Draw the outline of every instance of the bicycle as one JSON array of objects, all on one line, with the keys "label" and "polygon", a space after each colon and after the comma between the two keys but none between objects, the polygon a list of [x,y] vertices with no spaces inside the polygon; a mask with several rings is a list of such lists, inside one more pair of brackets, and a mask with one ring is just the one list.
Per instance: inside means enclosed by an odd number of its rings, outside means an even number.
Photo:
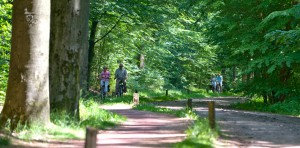
[{"label": "bicycle", "polygon": [[123,96],[124,90],[124,81],[120,81],[118,86],[117,89],[117,93],[116,91],[117,94],[116,95],[120,97],[121,96]]},{"label": "bicycle", "polygon": [[[101,83],[100,92],[100,97],[101,99],[105,99],[107,95],[107,92],[105,90],[105,82],[103,82]],[[109,84],[107,89],[108,91],[109,89]]]},{"label": "bicycle", "polygon": [[221,91],[221,87],[220,82],[217,82],[216,86],[216,90],[219,94]]}]

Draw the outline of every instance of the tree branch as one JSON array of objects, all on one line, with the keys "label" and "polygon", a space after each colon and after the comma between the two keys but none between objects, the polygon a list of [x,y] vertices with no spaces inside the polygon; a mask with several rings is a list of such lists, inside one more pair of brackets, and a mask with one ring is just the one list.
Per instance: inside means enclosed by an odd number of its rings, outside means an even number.
[{"label": "tree branch", "polygon": [[120,21],[121,19],[124,15],[123,13],[119,18],[118,20],[110,30],[105,33],[102,37],[94,42],[95,43],[99,42],[101,40],[107,36],[108,34],[112,32],[112,31],[117,25]]}]

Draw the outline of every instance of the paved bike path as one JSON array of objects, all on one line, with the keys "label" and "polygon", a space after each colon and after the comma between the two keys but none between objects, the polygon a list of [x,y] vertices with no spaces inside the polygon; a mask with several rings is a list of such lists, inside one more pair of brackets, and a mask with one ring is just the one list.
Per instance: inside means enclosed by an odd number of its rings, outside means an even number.
[{"label": "paved bike path", "polygon": [[189,119],[183,118],[178,118],[171,115],[156,113],[145,111],[140,111],[131,109],[131,107],[127,105],[115,105],[111,106],[101,106],[101,108],[108,110],[127,117],[127,121],[121,125],[115,128],[100,132],[97,136],[97,147],[114,148],[150,148],[165,147],[163,148],[171,147],[174,143],[182,141],[186,138],[185,130],[187,129],[190,123]]}]

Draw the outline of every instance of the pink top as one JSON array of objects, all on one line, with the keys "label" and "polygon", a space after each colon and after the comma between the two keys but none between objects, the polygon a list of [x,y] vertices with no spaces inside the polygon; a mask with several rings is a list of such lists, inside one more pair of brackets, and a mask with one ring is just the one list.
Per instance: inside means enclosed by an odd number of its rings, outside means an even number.
[{"label": "pink top", "polygon": [[105,81],[109,81],[110,77],[110,73],[107,69],[107,71],[102,71],[101,74],[101,80]]}]

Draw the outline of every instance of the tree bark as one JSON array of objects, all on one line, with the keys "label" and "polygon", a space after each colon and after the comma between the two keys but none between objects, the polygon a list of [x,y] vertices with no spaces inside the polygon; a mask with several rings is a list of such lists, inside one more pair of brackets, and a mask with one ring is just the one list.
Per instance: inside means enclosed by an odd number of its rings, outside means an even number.
[{"label": "tree bark", "polygon": [[82,3],[81,8],[86,11],[82,11],[80,18],[81,20],[79,24],[82,31],[82,42],[80,50],[80,85],[83,95],[86,95],[88,90],[87,88],[88,84],[87,79],[88,81],[88,70],[89,52],[89,44],[88,40],[89,30],[89,23],[88,25],[89,17],[89,0],[85,0],[87,1],[82,1]]},{"label": "tree bark", "polygon": [[49,101],[49,47],[50,25],[50,0],[28,0],[20,1],[17,0],[13,2],[12,31],[12,40],[10,64],[8,85],[7,90],[5,103],[1,114],[0,123],[3,126],[10,121],[10,129],[15,129],[18,124],[28,124],[26,125],[39,124],[46,125],[50,122]]},{"label": "tree bark", "polygon": [[90,85],[91,76],[92,70],[91,72],[92,63],[94,56],[94,55],[95,39],[97,30],[98,22],[99,21],[93,20],[92,22],[90,34],[89,43],[88,59],[88,65],[87,80],[87,89],[89,89]]},{"label": "tree bark", "polygon": [[141,69],[143,69],[145,65],[144,60],[145,62],[145,56],[142,54],[140,54],[139,62],[140,60],[139,67]]},{"label": "tree bark", "polygon": [[87,17],[89,1],[87,0],[78,0],[60,1],[56,0],[51,2],[51,29],[50,52],[50,104],[51,110],[66,111],[66,113],[75,118],[75,119],[79,119],[79,109],[80,87],[80,69],[82,60],[84,59],[81,54],[84,52],[87,43],[86,36],[86,22],[82,22],[88,20],[83,17]]},{"label": "tree bark", "polygon": [[233,66],[232,71],[233,75],[232,78],[233,82],[235,82],[237,78],[237,66]]}]

